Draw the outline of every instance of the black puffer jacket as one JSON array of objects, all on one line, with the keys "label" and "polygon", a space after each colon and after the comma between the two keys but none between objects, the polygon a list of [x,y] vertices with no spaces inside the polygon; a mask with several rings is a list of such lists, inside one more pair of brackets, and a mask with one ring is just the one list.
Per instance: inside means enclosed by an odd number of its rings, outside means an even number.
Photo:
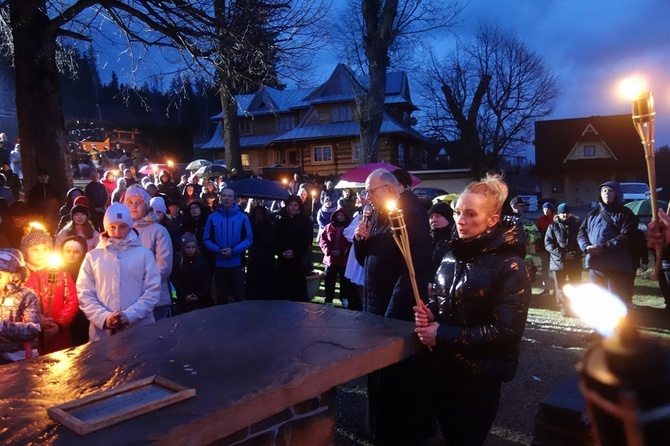
[{"label": "black puffer jacket", "polygon": [[440,325],[437,332],[437,346],[434,357],[455,372],[477,378],[510,380],[515,376],[519,354],[519,346],[526,320],[530,295],[530,288],[523,261],[525,246],[516,226],[502,222],[477,237],[451,240],[451,249],[442,262],[436,275],[436,298],[432,298],[430,307]]}]

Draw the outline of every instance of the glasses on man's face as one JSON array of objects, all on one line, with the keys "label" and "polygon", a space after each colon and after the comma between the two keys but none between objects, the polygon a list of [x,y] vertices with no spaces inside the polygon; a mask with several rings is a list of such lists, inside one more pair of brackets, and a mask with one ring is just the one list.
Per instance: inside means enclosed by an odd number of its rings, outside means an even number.
[{"label": "glasses on man's face", "polygon": [[374,188],[369,189],[365,189],[366,194],[371,197],[374,196],[374,195],[378,189],[384,188],[388,186],[389,185],[385,184]]}]

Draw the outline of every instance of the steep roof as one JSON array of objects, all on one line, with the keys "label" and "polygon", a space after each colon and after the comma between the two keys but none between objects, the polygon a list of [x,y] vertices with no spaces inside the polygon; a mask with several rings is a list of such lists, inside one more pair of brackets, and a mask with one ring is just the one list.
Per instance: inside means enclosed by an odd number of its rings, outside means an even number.
[{"label": "steep roof", "polygon": [[[557,120],[535,121],[535,149],[536,171],[541,174],[562,174],[568,172],[590,172],[632,170],[645,168],[644,152],[638,135],[634,128],[630,113],[621,115],[599,116]],[[601,148],[602,157],[587,158],[574,156],[575,148],[587,144],[593,144]]]},{"label": "steep roof", "polygon": [[[352,71],[342,64],[338,64],[331,75],[323,84],[314,88],[278,90],[271,87],[261,86],[254,94],[237,95],[238,113],[240,117],[287,113],[298,108],[307,108],[314,105],[326,103],[354,101],[357,95],[364,94],[369,83],[367,79],[358,79]],[[387,77],[385,104],[405,104],[414,110],[419,110],[411,101],[408,78],[406,72],[388,72]],[[210,119],[220,121],[223,117],[223,113],[219,113]]]},{"label": "steep roof", "polygon": [[[297,127],[290,131],[274,139],[275,142],[292,141],[332,137],[355,136],[359,135],[360,131],[358,122],[354,121],[347,121],[334,123],[311,125]],[[384,113],[380,134],[404,133],[422,141],[426,139],[414,129],[399,122],[387,113]]]}]

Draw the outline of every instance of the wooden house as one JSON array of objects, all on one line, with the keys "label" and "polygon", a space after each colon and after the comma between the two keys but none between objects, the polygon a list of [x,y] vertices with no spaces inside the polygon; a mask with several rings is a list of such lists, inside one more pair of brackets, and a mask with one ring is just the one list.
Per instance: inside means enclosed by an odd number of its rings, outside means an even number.
[{"label": "wooden house", "polygon": [[[342,174],[359,164],[360,155],[358,114],[356,107],[356,98],[365,93],[366,85],[341,63],[334,70],[328,80],[316,88],[283,90],[262,86],[253,94],[237,96],[241,136],[242,161],[245,171],[262,172],[263,167],[283,167],[294,168],[310,175],[330,176]],[[420,147],[426,139],[411,127],[416,121],[410,116],[417,108],[411,101],[407,75],[403,72],[388,72],[384,115],[379,152],[379,159],[410,169],[426,167],[426,152]],[[219,122],[214,135],[201,149],[215,152],[215,158],[225,158],[225,153],[221,122],[224,116],[220,114],[213,118]]]},{"label": "wooden house", "polygon": [[541,179],[541,195],[546,199],[555,199],[557,203],[566,202],[573,206],[587,205],[597,200],[600,184],[607,181],[614,180],[621,182],[648,182],[644,152],[640,139],[634,128],[630,113],[625,115],[597,116],[570,119],[537,121],[535,125],[535,151],[536,167],[533,173]]}]

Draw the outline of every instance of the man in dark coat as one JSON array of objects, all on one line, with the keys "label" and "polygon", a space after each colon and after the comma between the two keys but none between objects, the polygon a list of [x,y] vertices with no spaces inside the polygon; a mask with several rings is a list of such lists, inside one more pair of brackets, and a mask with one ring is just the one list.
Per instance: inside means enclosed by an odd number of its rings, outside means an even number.
[{"label": "man in dark coat", "polygon": [[595,284],[604,287],[627,303],[632,302],[635,273],[633,266],[633,257],[639,255],[636,245],[637,239],[638,219],[631,210],[622,204],[622,192],[618,182],[610,181],[600,185],[600,198],[597,207],[589,213],[580,228],[578,239],[581,250],[586,254],[586,266],[589,270],[590,281]]},{"label": "man in dark coat", "polygon": [[564,301],[562,289],[566,283],[578,284],[581,280],[582,268],[582,254],[577,239],[579,231],[579,219],[571,214],[571,210],[567,203],[560,203],[552,223],[548,226],[544,240],[545,248],[550,257],[549,266],[554,279],[556,300],[563,316],[568,316],[569,312]]},{"label": "man in dark coat", "polygon": [[84,195],[89,199],[91,214],[91,221],[96,230],[100,231],[104,230],[103,225],[103,220],[107,203],[109,198],[109,194],[107,189],[104,184],[99,181],[101,175],[95,170],[91,172],[90,177],[91,181],[85,186]]},{"label": "man in dark coat", "polygon": [[10,167],[10,164],[5,162],[1,164],[2,172],[5,176],[7,180],[6,186],[9,187],[15,200],[19,200],[22,187],[21,179],[19,177],[16,173],[14,173]]},{"label": "man in dark coat", "polygon": [[170,172],[167,170],[162,170],[159,175],[159,183],[157,186],[158,192],[165,195],[170,201],[175,202],[181,200],[181,194],[176,184],[172,181]]},{"label": "man in dark coat", "polygon": [[[378,315],[413,322],[415,298],[408,268],[393,238],[393,233],[386,211],[386,203],[394,200],[402,210],[407,228],[420,299],[427,303],[429,258],[426,254],[430,251],[429,224],[425,208],[407,195],[403,201],[399,192],[402,188],[394,175],[385,169],[377,169],[365,181],[367,194],[375,209],[369,221],[361,218],[355,232],[355,251],[358,262],[365,267],[364,300],[364,311]],[[421,355],[415,355],[406,360],[372,373],[368,377],[368,428],[375,442],[382,444],[415,444],[432,437],[435,432],[435,420],[424,397],[431,392],[427,387],[425,358]]]},{"label": "man in dark coat", "polygon": [[50,232],[56,228],[58,217],[58,210],[62,202],[61,193],[52,185],[48,183],[49,175],[46,170],[41,169],[38,173],[38,184],[34,185],[29,191],[27,195],[27,204],[38,216],[42,218],[44,223]]}]

